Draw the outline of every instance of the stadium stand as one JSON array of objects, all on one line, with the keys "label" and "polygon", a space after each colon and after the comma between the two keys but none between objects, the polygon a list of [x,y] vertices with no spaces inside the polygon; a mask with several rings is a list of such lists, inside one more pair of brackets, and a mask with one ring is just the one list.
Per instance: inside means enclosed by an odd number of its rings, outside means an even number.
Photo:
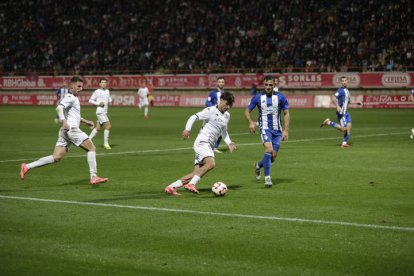
[{"label": "stadium stand", "polygon": [[3,51],[0,57],[0,75],[10,75],[24,73],[46,74],[101,73],[189,73],[271,72],[392,71],[414,70],[414,32],[412,0],[403,0],[386,2],[370,0],[334,1],[312,0],[304,2],[298,0],[273,2],[258,0],[253,2],[244,0],[180,1],[173,0],[133,1],[86,1],[82,2],[39,0],[24,0],[20,1],[6,1],[0,4],[0,29],[2,36],[0,47]]}]

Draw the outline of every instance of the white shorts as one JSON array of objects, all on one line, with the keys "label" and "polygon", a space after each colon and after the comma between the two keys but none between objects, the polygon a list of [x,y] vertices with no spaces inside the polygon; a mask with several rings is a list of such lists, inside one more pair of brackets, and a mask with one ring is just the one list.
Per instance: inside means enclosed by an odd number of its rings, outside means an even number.
[{"label": "white shorts", "polygon": [[202,161],[207,157],[215,157],[213,150],[211,146],[208,142],[200,141],[198,141],[196,140],[193,147],[195,152],[195,157],[194,164],[201,164]]},{"label": "white shorts", "polygon": [[77,127],[73,127],[68,131],[66,131],[62,126],[59,131],[58,139],[56,143],[56,146],[62,146],[68,148],[69,148],[70,144],[73,144],[77,146],[81,145],[85,140],[89,139],[88,135],[78,128]]},{"label": "white shorts", "polygon": [[148,98],[140,98],[139,107],[147,106],[149,105]]},{"label": "white shorts", "polygon": [[100,125],[103,125],[104,123],[109,121],[109,119],[107,115],[108,114],[102,113],[98,114],[96,114],[97,116],[98,121]]}]

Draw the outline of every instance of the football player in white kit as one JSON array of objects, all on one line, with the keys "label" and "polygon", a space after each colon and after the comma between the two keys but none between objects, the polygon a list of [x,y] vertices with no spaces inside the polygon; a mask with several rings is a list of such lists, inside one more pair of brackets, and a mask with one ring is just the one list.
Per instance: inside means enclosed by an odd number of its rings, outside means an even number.
[{"label": "football player in white kit", "polygon": [[148,109],[149,103],[148,99],[149,91],[147,87],[146,86],[145,82],[142,82],[140,87],[137,93],[139,97],[139,106],[140,110],[143,106],[144,108],[144,116],[147,120],[148,118]]},{"label": "football player in white kit", "polygon": [[60,102],[56,109],[62,126],[59,131],[58,137],[53,154],[39,159],[28,164],[24,163],[21,164],[20,177],[23,181],[27,173],[31,169],[51,164],[60,161],[64,156],[68,150],[70,145],[73,144],[83,149],[87,152],[87,161],[89,166],[90,176],[90,185],[96,185],[108,181],[108,178],[102,178],[97,175],[96,150],[95,146],[86,133],[83,132],[79,127],[81,122],[93,127],[94,123],[81,117],[80,108],[80,103],[78,97],[78,93],[82,91],[83,85],[83,80],[79,77],[75,76],[70,79],[70,91]]},{"label": "football player in white kit", "polygon": [[206,121],[204,125],[200,131],[195,141],[193,146],[195,154],[194,168],[192,172],[182,177],[165,188],[165,193],[173,195],[181,195],[177,192],[177,188],[183,187],[187,190],[198,195],[198,190],[196,189],[196,185],[204,175],[215,167],[215,158],[213,149],[217,139],[221,136],[229,148],[230,152],[232,152],[236,149],[236,145],[231,140],[228,133],[227,128],[230,118],[230,114],[227,110],[234,104],[234,97],[232,93],[228,92],[224,92],[220,97],[219,103],[215,106],[208,107],[201,111],[191,116],[188,120],[182,135],[183,139],[189,139],[191,128],[195,121],[200,120]]},{"label": "football player in white kit", "polygon": [[102,126],[104,129],[104,148],[110,150],[111,148],[108,141],[109,139],[109,135],[111,127],[111,124],[108,117],[108,107],[112,100],[110,92],[107,88],[107,79],[102,78],[99,84],[100,88],[94,91],[89,101],[93,105],[97,106],[96,112],[97,118],[97,123],[95,127],[89,135],[89,139],[92,140],[100,130]]}]

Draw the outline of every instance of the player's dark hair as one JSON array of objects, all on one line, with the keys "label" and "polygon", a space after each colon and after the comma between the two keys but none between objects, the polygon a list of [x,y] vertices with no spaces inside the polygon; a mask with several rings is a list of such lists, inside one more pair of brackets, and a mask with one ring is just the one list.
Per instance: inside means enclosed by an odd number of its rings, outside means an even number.
[{"label": "player's dark hair", "polygon": [[234,102],[235,98],[234,100],[234,95],[230,92],[223,92],[220,97],[220,99],[227,101],[227,104],[230,106],[232,106]]},{"label": "player's dark hair", "polygon": [[83,80],[78,76],[73,76],[70,80],[71,83],[79,82],[83,82]]},{"label": "player's dark hair", "polygon": [[217,76],[217,81],[221,79],[224,80],[224,77],[223,76],[219,76],[218,78]]},{"label": "player's dark hair", "polygon": [[101,77],[100,82],[103,81],[107,81],[108,83],[108,79],[104,78],[102,78]]},{"label": "player's dark hair", "polygon": [[270,75],[266,75],[268,76],[265,76],[264,81],[274,81],[274,77]]}]

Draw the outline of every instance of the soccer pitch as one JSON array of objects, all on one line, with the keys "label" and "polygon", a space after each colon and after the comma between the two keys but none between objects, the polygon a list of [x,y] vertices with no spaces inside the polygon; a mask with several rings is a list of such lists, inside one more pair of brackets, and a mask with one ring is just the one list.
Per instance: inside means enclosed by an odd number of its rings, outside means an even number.
[{"label": "soccer pitch", "polygon": [[[175,197],[164,194],[164,187],[192,170],[194,156],[192,146],[201,122],[196,122],[189,140],[183,141],[180,136],[187,118],[202,108],[155,108],[150,110],[150,120],[144,119],[142,110],[135,108],[111,108],[109,115],[112,125],[110,140],[112,151],[104,150],[102,130],[94,139],[97,150],[98,175],[111,178],[109,182],[96,187],[88,185],[89,175],[85,152],[74,146],[60,163],[31,170],[23,182],[19,178],[20,164],[51,154],[57,138],[59,126],[54,123],[54,107],[19,107],[1,106],[0,111],[1,134],[0,156],[0,275],[344,275],[414,275],[414,141],[408,137],[414,125],[414,109],[351,109],[354,128],[350,141],[352,147],[343,150],[339,146],[343,134],[329,127],[319,128],[320,123],[327,117],[334,119],[334,109],[291,109],[291,124],[288,141],[283,143],[276,162],[272,166],[273,188],[268,189],[254,178],[253,163],[264,155],[258,134],[250,135],[242,109],[232,109],[228,133],[239,148],[233,153],[216,154],[216,168],[198,183],[199,196],[181,189],[182,196]],[[223,181],[230,188],[225,197],[214,197],[209,190],[215,181]],[[95,108],[82,107],[83,118],[95,120]]]}]

